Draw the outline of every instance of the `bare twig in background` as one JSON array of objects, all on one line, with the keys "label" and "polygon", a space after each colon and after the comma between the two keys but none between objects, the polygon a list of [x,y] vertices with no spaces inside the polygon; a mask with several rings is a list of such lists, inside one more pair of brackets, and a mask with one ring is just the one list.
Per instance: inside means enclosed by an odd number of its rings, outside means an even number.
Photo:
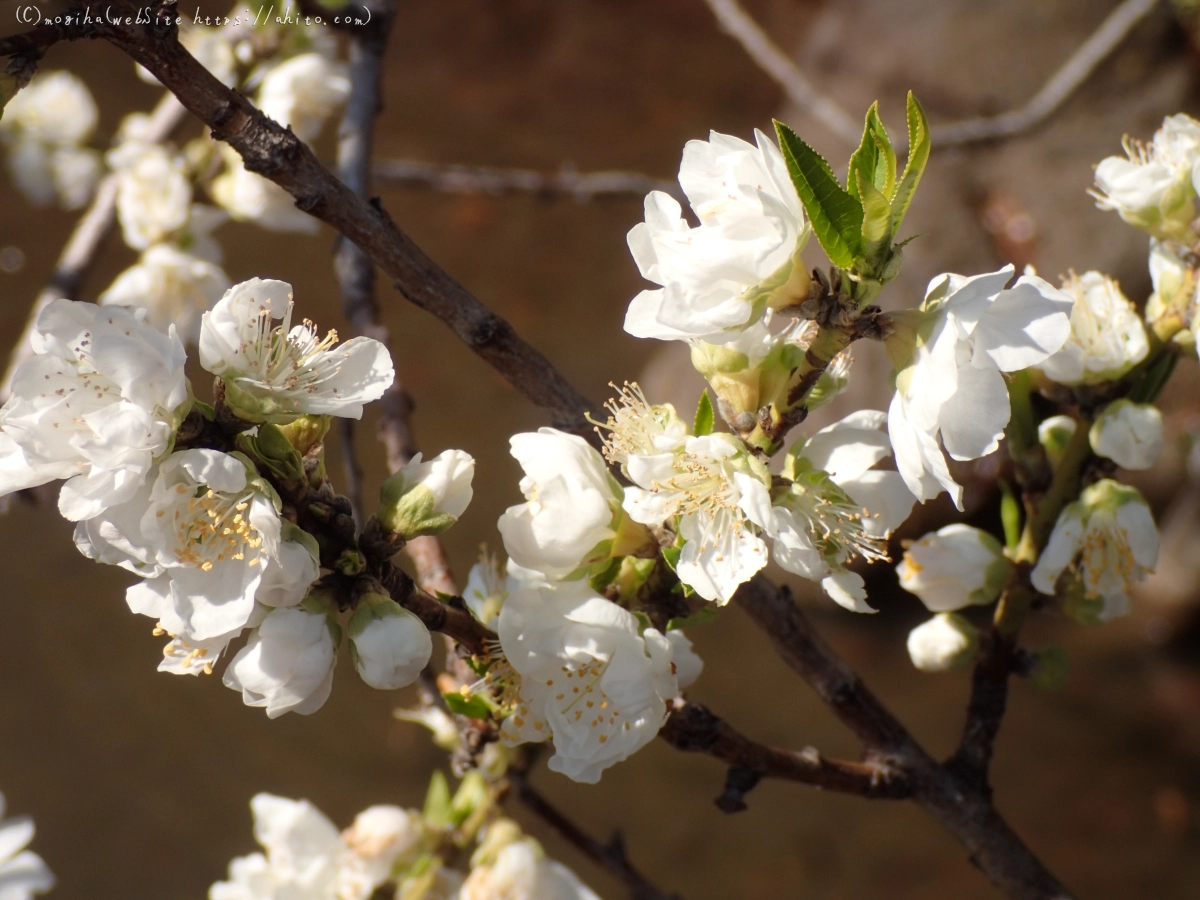
[{"label": "bare twig in background", "polygon": [[555,173],[545,173],[527,169],[443,164],[412,160],[380,160],[375,163],[372,172],[373,181],[379,185],[430,189],[439,192],[499,195],[518,193],[530,193],[545,197],[569,196],[580,202],[607,196],[635,195],[641,197],[654,190],[663,191],[682,200],[682,193],[677,183],[634,172],[612,171],[581,173],[565,166]]},{"label": "bare twig in background", "polygon": [[1130,32],[1157,4],[1159,0],[1124,0],[1110,14],[1024,106],[995,116],[974,118],[952,123],[931,126],[930,132],[933,146],[948,146],[1011,136],[1033,128],[1052,114],[1083,84],[1096,68],[1127,36]]},{"label": "bare twig in background", "polygon": [[[96,257],[100,247],[115,223],[115,210],[118,186],[116,175],[110,173],[99,182],[91,203],[80,219],[58,258],[53,274],[32,305],[24,330],[10,354],[8,366],[0,383],[0,404],[8,399],[16,367],[33,353],[30,338],[42,310],[54,300],[61,298],[75,299]],[[169,91],[162,98],[152,112],[146,127],[146,141],[163,141],[183,120],[186,110]]]},{"label": "bare twig in background", "polygon": [[[1159,0],[1123,0],[1029,101],[1021,107],[995,116],[981,117],[930,126],[933,149],[1012,136],[1033,128],[1057,110],[1153,8]],[[781,50],[735,0],[705,0],[724,30],[736,39],[755,63],[784,89],[793,103],[809,112],[838,136],[850,143],[857,144],[861,137],[862,127],[834,101],[818,92],[788,54]]]},{"label": "bare twig in background", "polygon": [[[380,0],[371,5],[372,28],[352,32],[349,41],[349,63],[350,91],[338,134],[337,175],[345,185],[363,199],[367,198],[375,120],[381,108],[382,76],[386,46],[395,13],[395,0]],[[375,281],[374,266],[367,254],[339,234],[334,263],[344,313],[356,335],[367,335],[388,344],[388,334],[382,325],[374,293]],[[346,481],[346,495],[350,500],[356,521],[362,524],[362,471],[354,443],[354,422],[343,418],[339,423]],[[392,392],[403,392],[398,376],[388,390]]]},{"label": "bare twig in background", "polygon": [[[437,316],[528,399],[551,413],[560,425],[589,434],[584,416],[591,404],[540,354],[519,338],[509,324],[484,306],[427,257],[376,204],[367,204],[320,165],[310,149],[290,132],[263,116],[248,100],[220,84],[179,43],[173,26],[118,25],[102,20],[76,37],[103,37],[143,65],[242,156],[247,168],[270,179],[296,197],[298,207],[330,224],[358,244],[386,272],[409,299]],[[934,761],[817,635],[786,592],[758,576],[738,592],[736,602],[769,635],[778,652],[865,743],[867,761],[903,770],[912,780],[914,799],[967,848],[974,863],[1001,889],[1016,900],[1064,900],[1070,896],[994,810],[988,793]],[[496,637],[459,602],[443,602],[420,590],[408,576],[385,561],[379,568],[381,579],[394,598],[419,616],[429,628],[454,636],[468,653],[482,653]],[[121,15],[134,14],[129,0],[118,0],[112,6]]]},{"label": "bare twig in background", "polygon": [[783,88],[793,103],[809,112],[839,137],[851,144],[858,144],[862,134],[862,125],[834,101],[820,93],[787,53],[782,50],[735,0],[705,0],[724,30],[737,40],[752,60]]},{"label": "bare twig in background", "polygon": [[554,829],[560,836],[622,882],[630,891],[631,900],[679,900],[678,895],[667,894],[648,882],[629,860],[620,833],[615,833],[608,843],[602,843],[588,835],[547,800],[529,783],[524,773],[512,771],[508,779],[519,800],[535,814]]}]

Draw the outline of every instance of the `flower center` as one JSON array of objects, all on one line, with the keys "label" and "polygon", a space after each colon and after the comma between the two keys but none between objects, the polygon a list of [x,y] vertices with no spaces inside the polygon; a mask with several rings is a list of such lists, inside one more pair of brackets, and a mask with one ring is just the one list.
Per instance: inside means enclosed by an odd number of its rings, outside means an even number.
[{"label": "flower center", "polygon": [[[866,533],[864,521],[872,517],[868,510],[857,506],[845,492],[826,477],[817,482],[809,477],[796,482],[784,505],[805,524],[814,543],[826,558],[842,563],[858,555],[869,562],[889,560],[886,540]],[[905,554],[904,560],[918,571],[920,567]]]},{"label": "flower center", "polygon": [[1102,595],[1114,590],[1123,590],[1128,584],[1139,579],[1142,569],[1135,559],[1126,532],[1110,520],[1097,523],[1093,520],[1085,534],[1078,567],[1088,596]]},{"label": "flower center", "polygon": [[241,347],[250,364],[250,370],[242,376],[270,390],[304,391],[315,393],[321,384],[338,373],[341,369],[328,354],[338,341],[337,330],[330,330],[324,338],[319,338],[315,324],[306,318],[301,325],[291,327],[291,319],[294,302],[289,302],[280,325],[274,325],[270,310],[259,309],[254,339]]},{"label": "flower center", "polygon": [[622,464],[631,456],[646,456],[674,450],[683,440],[685,436],[680,422],[674,430],[679,434],[672,434],[672,425],[678,422],[671,407],[650,405],[638,383],[627,382],[620,388],[610,382],[610,386],[618,391],[619,397],[606,401],[605,406],[611,415],[605,424],[591,419],[602,439],[604,455],[609,462],[616,465]]},{"label": "flower center", "polygon": [[[246,514],[253,496],[251,491],[238,496],[216,492],[201,484],[186,501],[186,505],[176,504],[172,522],[175,538],[175,555],[182,562],[209,572],[215,563],[229,560],[246,561],[247,565],[266,565],[266,559],[259,551],[263,543],[262,537],[249,521]],[[179,500],[188,493],[189,487],[181,484],[175,488]],[[166,510],[159,510],[157,516],[165,516]]]}]

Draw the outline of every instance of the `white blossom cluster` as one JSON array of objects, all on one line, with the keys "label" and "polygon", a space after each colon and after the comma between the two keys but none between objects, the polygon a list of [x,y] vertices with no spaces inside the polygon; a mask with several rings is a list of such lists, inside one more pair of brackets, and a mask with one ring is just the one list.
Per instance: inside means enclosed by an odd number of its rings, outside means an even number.
[{"label": "white blossom cluster", "polygon": [[55,884],[54,876],[42,858],[32,850],[27,849],[35,834],[34,821],[25,816],[3,819],[5,811],[5,799],[0,793],[0,895],[6,900],[30,900],[36,895],[49,891]]},{"label": "white blossom cluster", "polygon": [[211,886],[209,900],[367,900],[382,888],[399,897],[438,900],[599,900],[570,869],[547,857],[537,840],[522,834],[513,821],[494,817],[478,832],[478,844],[465,871],[447,864],[446,846],[454,837],[443,825],[416,811],[388,805],[374,806],[358,814],[351,826],[341,832],[310,803],[260,793],[251,801],[255,838],[263,850],[230,862],[228,879]]},{"label": "white blossom cluster", "polygon": [[[322,569],[317,540],[298,525],[269,477],[281,458],[299,454],[292,445],[266,447],[289,427],[298,441],[305,427],[322,435],[331,416],[361,418],[364,404],[379,398],[395,378],[390,355],[380,342],[362,336],[340,344],[334,332],[321,339],[311,321],[293,325],[292,288],[284,282],[255,279],[233,286],[201,320],[199,364],[222,381],[222,404],[244,423],[238,451],[176,446],[177,433],[186,416],[210,421],[215,413],[201,409],[184,374],[185,349],[173,326],[164,334],[147,323],[144,311],[61,300],[47,306],[34,333],[34,354],[17,368],[11,397],[0,410],[0,493],[6,494],[64,478],[58,509],[76,525],[75,542],[84,556],[128,570],[143,579],[126,592],[130,610],[156,620],[156,632],[169,637],[160,670],[180,674],[209,673],[234,639],[247,638],[225,669],[223,681],[272,717],[291,711],[310,714],[328,698],[342,630],[337,607],[318,583]],[[366,594],[345,626],[355,667],[370,685],[387,690],[411,683],[430,657],[432,642],[421,621],[383,595]],[[422,497],[424,513],[450,525],[470,501],[473,460],[460,451],[448,451],[427,464],[418,459],[403,472],[409,497]]]}]

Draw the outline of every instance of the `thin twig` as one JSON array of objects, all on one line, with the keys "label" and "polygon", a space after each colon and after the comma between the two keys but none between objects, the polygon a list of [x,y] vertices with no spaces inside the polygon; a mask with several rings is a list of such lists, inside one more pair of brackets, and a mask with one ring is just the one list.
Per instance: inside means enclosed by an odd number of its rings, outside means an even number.
[{"label": "thin twig", "polygon": [[744,808],[743,797],[759,776],[793,781],[832,791],[872,798],[904,799],[913,796],[913,786],[907,772],[882,759],[857,762],[826,758],[811,746],[799,752],[779,749],[751,741],[700,704],[687,703],[673,709],[659,736],[681,751],[706,753],[722,761],[734,772],[749,773],[756,777],[745,787],[728,784],[725,792],[717,801],[720,808],[730,812]]},{"label": "thin twig", "polygon": [[[395,0],[378,0],[371,5],[373,27],[350,32],[349,61],[350,92],[338,135],[337,173],[342,182],[362,199],[367,197],[375,121],[381,108],[382,76],[386,46],[395,12]],[[370,258],[354,244],[339,235],[334,263],[344,314],[356,335],[368,335],[388,344],[388,334],[382,325],[374,293],[375,271]],[[354,442],[354,426],[352,420],[345,419],[340,422],[347,495],[351,502],[356,521],[362,523],[362,469]],[[388,389],[393,392],[403,390],[397,380]]]},{"label": "thin twig", "polygon": [[[1027,103],[1020,107],[995,116],[979,117],[931,126],[930,133],[934,149],[1013,136],[1030,129],[1043,121],[1062,105],[1087,79],[1095,69],[1126,37],[1137,23],[1153,9],[1159,0],[1123,0]],[[819,92],[794,62],[761,28],[735,0],[705,0],[724,30],[736,39],[754,62],[783,88],[792,102],[809,112],[839,137],[853,145],[859,142],[863,130],[852,117],[834,101]]]},{"label": "thin twig", "polygon": [[440,192],[497,195],[527,193],[548,197],[569,196],[582,203],[599,197],[631,195],[641,197],[652,191],[663,191],[681,200],[683,194],[678,184],[670,180],[658,179],[636,172],[612,171],[581,173],[565,166],[556,173],[545,173],[528,169],[444,164],[413,160],[380,160],[373,166],[372,179],[377,185],[428,189]]},{"label": "thin twig", "polygon": [[[75,299],[104,241],[111,231],[116,219],[117,176],[109,173],[99,182],[90,205],[81,217],[61,253],[53,273],[32,306],[23,332],[10,354],[8,366],[0,383],[0,404],[9,398],[13,375],[18,365],[32,354],[31,336],[41,312],[53,301],[60,298]],[[166,139],[183,120],[186,110],[169,91],[161,99],[152,112],[146,125],[145,140],[155,142]]]},{"label": "thin twig", "polygon": [[858,144],[863,129],[857,121],[835,102],[819,92],[794,62],[760,27],[736,0],[705,0],[724,30],[738,41],[753,61],[783,88],[793,103],[809,112],[836,135],[851,144]]},{"label": "thin twig", "polygon": [[618,831],[608,843],[602,843],[588,835],[547,800],[530,784],[525,774],[511,770],[509,781],[519,800],[567,841],[598,865],[616,877],[629,889],[632,900],[680,900],[677,894],[667,894],[649,882],[629,861],[623,841]]}]

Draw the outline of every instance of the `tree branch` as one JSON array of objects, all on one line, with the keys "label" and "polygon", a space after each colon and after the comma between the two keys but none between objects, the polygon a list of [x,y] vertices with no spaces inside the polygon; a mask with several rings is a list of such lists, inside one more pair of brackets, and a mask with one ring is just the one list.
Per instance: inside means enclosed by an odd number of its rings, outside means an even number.
[{"label": "tree branch", "polygon": [[[467,345],[506,378],[519,392],[550,413],[555,425],[594,441],[597,437],[584,416],[592,406],[543,356],[523,341],[507,322],[493,313],[430,259],[392,221],[377,201],[366,202],[319,164],[311,149],[291,132],[263,115],[245,98],[221,84],[178,43],[173,26],[116,26],[101,24],[98,33],[141,64],[178,97],[184,105],[212,129],[214,137],[230,144],[243,158],[246,168],[273,181],[296,197],[298,207],[332,226],[365,251],[392,279],[403,295],[447,324]],[[118,0],[113,9],[131,9],[127,0]]]},{"label": "tree branch", "polygon": [[529,782],[525,774],[511,769],[508,779],[519,800],[563,838],[602,868],[617,878],[629,889],[632,900],[680,900],[678,895],[665,893],[649,882],[629,861],[623,839],[618,831],[607,844],[603,844],[586,833],[541,795]]},{"label": "tree branch", "polygon": [[[934,149],[1013,136],[1033,128],[1051,115],[1083,84],[1096,68],[1155,6],[1159,0],[1123,0],[1027,103],[1020,107],[995,116],[979,117],[931,126],[930,135]],[[754,62],[783,88],[792,102],[806,110],[838,136],[854,146],[860,141],[862,127],[833,100],[819,93],[789,55],[778,47],[736,0],[705,0],[724,30],[736,39]],[[902,139],[897,142],[897,150],[904,144]]]},{"label": "tree branch", "polygon": [[[793,781],[828,790],[871,798],[904,799],[912,796],[913,786],[906,772],[884,761],[855,762],[824,758],[815,748],[808,747],[798,752],[773,748],[748,739],[706,708],[692,702],[674,707],[659,736],[680,751],[704,753],[719,759],[729,767],[731,776],[725,791],[716,802],[726,813],[745,809],[743,797],[761,777]],[[745,772],[752,777],[732,775]]]},{"label": "tree branch", "polygon": [[601,197],[632,195],[642,197],[655,190],[667,193],[681,200],[685,199],[677,183],[634,172],[612,171],[581,173],[565,166],[555,173],[544,173],[527,169],[444,164],[413,160],[382,160],[375,163],[372,173],[373,182],[380,185],[428,189],[441,192],[497,195],[529,193],[544,197],[571,196],[581,203]]}]

